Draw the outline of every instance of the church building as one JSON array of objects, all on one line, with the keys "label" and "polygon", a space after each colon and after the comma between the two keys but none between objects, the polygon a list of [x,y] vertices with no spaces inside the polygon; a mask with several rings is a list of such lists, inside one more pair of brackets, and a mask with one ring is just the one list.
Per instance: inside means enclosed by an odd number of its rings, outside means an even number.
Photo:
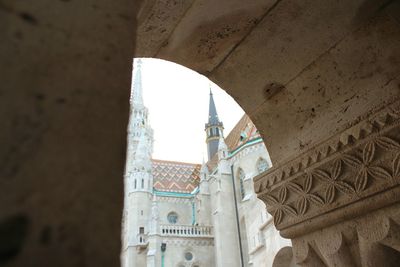
[{"label": "church building", "polygon": [[209,97],[209,116],[205,127],[208,161],[198,164],[152,159],[153,141],[153,131],[148,121],[148,111],[143,103],[141,73],[141,59],[136,61],[131,100],[130,119],[128,129],[128,146],[124,180],[125,184],[125,193],[123,217],[123,231],[122,235],[123,245],[121,257],[123,267],[216,267],[271,266],[275,255],[283,246],[291,246],[290,240],[282,239],[274,226],[272,218],[266,211],[264,203],[258,199],[254,191],[253,178],[272,166],[267,150],[256,128],[248,116],[244,115],[225,139],[223,123],[218,116],[212,92]]}]

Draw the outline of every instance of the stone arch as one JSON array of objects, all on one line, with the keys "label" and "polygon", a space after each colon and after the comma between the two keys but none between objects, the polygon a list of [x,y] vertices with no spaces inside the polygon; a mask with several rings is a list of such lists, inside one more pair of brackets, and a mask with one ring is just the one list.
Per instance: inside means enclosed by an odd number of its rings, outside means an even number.
[{"label": "stone arch", "polygon": [[[7,37],[0,50],[5,51],[2,72],[4,80],[2,121],[7,122],[1,134],[2,184],[2,222],[15,213],[31,219],[31,236],[47,229],[58,229],[66,238],[64,244],[43,247],[48,265],[71,266],[90,262],[94,265],[119,266],[119,220],[122,203],[122,179],[109,179],[123,174],[126,124],[128,120],[128,104],[122,104],[129,96],[130,66],[135,40],[143,40],[161,57],[185,64],[191,59],[194,68],[225,87],[254,121],[268,145],[275,170],[256,181],[257,192],[264,201],[278,196],[265,190],[300,171],[309,170],[322,157],[333,157],[344,150],[352,155],[363,150],[363,143],[380,133],[395,137],[399,136],[398,129],[390,123],[398,120],[398,80],[398,24],[395,0],[384,4],[380,1],[329,1],[293,3],[261,1],[253,5],[237,4],[232,10],[221,4],[218,8],[200,7],[190,2],[162,18],[165,22],[152,27],[136,28],[153,9],[152,4],[165,1],[146,1],[138,21],[136,15],[142,2],[124,1],[112,3],[92,0],[78,13],[79,3],[49,4],[50,12],[40,12],[42,4],[10,3],[2,17]],[[352,211],[341,207],[343,193],[335,189],[328,192],[327,205],[335,206],[335,216],[313,218],[314,225],[303,225],[307,232],[328,227],[326,223],[339,225],[355,216],[364,217],[383,207],[387,215],[395,215],[399,208],[395,185],[389,188],[383,181],[378,187],[370,176],[359,179],[355,190],[364,194],[359,206],[344,203]],[[19,266],[40,265],[42,258],[32,237],[21,248],[14,263]],[[381,149],[376,155],[380,162],[388,165],[377,175],[383,177],[397,177],[388,164],[398,160]],[[300,179],[299,187],[281,190],[281,202],[290,201],[295,188],[299,191],[310,183]],[[284,232],[286,236],[304,239],[305,233],[296,229]],[[338,165],[325,163],[322,174],[334,169],[340,175]],[[285,215],[277,217],[277,224],[295,211],[285,206]],[[233,32],[221,30],[232,22],[240,27]],[[101,212],[90,209],[93,203],[104,204]],[[309,205],[300,205],[300,213],[307,214]],[[198,19],[205,11],[210,12],[206,21]],[[197,48],[196,36],[206,40]],[[157,6],[154,10],[169,11],[165,6]],[[236,12],[240,12],[244,20],[238,22]],[[378,201],[365,191],[381,196]],[[92,222],[82,210],[90,211]],[[70,207],[60,215],[60,207]],[[115,18],[113,26],[109,22],[110,17]],[[92,11],[109,10],[105,14]],[[98,257],[84,258],[94,253]],[[45,21],[53,21],[49,28]],[[375,64],[367,64],[370,57]],[[395,147],[399,140],[390,143]],[[60,254],[50,253],[56,249]],[[320,214],[329,214],[327,209]],[[59,255],[65,260],[62,264]],[[320,194],[326,193],[318,188]]]}]

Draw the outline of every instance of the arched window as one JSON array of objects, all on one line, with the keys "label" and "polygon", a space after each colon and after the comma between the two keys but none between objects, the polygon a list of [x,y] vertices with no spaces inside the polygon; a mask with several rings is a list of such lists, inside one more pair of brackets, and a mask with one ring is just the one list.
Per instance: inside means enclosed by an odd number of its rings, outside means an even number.
[{"label": "arched window", "polygon": [[238,176],[240,188],[241,198],[243,199],[245,197],[245,193],[244,184],[245,175],[244,171],[240,168],[238,172]]},{"label": "arched window", "polygon": [[141,182],[141,187],[143,190],[144,186],[144,179],[142,179]]},{"label": "arched window", "polygon": [[264,158],[260,158],[257,162],[257,169],[258,173],[264,172],[265,171],[270,167],[268,162]]},{"label": "arched window", "polygon": [[138,188],[137,187],[137,180],[135,178],[134,183],[134,189]]}]

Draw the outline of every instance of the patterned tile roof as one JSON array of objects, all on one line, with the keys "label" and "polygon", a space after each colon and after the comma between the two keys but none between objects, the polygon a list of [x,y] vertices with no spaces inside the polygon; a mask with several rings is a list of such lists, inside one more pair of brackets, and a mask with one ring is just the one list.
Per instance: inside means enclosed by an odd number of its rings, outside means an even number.
[{"label": "patterned tile roof", "polygon": [[245,114],[239,121],[232,130],[226,138],[225,141],[227,145],[229,150],[231,151],[235,149],[241,145],[253,139],[260,137],[260,135],[254,124],[249,117]]},{"label": "patterned tile roof", "polygon": [[178,192],[187,193],[191,192],[198,186],[200,179],[200,174],[201,164],[197,164],[178,162],[152,159],[152,163],[153,183],[154,188],[159,191],[170,192]]}]

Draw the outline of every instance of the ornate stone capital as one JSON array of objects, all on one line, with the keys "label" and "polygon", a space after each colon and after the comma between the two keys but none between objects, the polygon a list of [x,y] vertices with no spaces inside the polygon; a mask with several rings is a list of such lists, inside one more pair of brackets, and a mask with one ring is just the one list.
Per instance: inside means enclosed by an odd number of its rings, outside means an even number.
[{"label": "ornate stone capital", "polygon": [[329,226],[336,223],[392,204],[400,200],[400,103],[396,102],[391,105],[381,109],[372,115],[368,114],[346,130],[323,143],[287,162],[277,166],[254,178],[256,194],[266,203],[268,212],[273,215],[275,225],[283,236],[293,238],[308,232]]}]

